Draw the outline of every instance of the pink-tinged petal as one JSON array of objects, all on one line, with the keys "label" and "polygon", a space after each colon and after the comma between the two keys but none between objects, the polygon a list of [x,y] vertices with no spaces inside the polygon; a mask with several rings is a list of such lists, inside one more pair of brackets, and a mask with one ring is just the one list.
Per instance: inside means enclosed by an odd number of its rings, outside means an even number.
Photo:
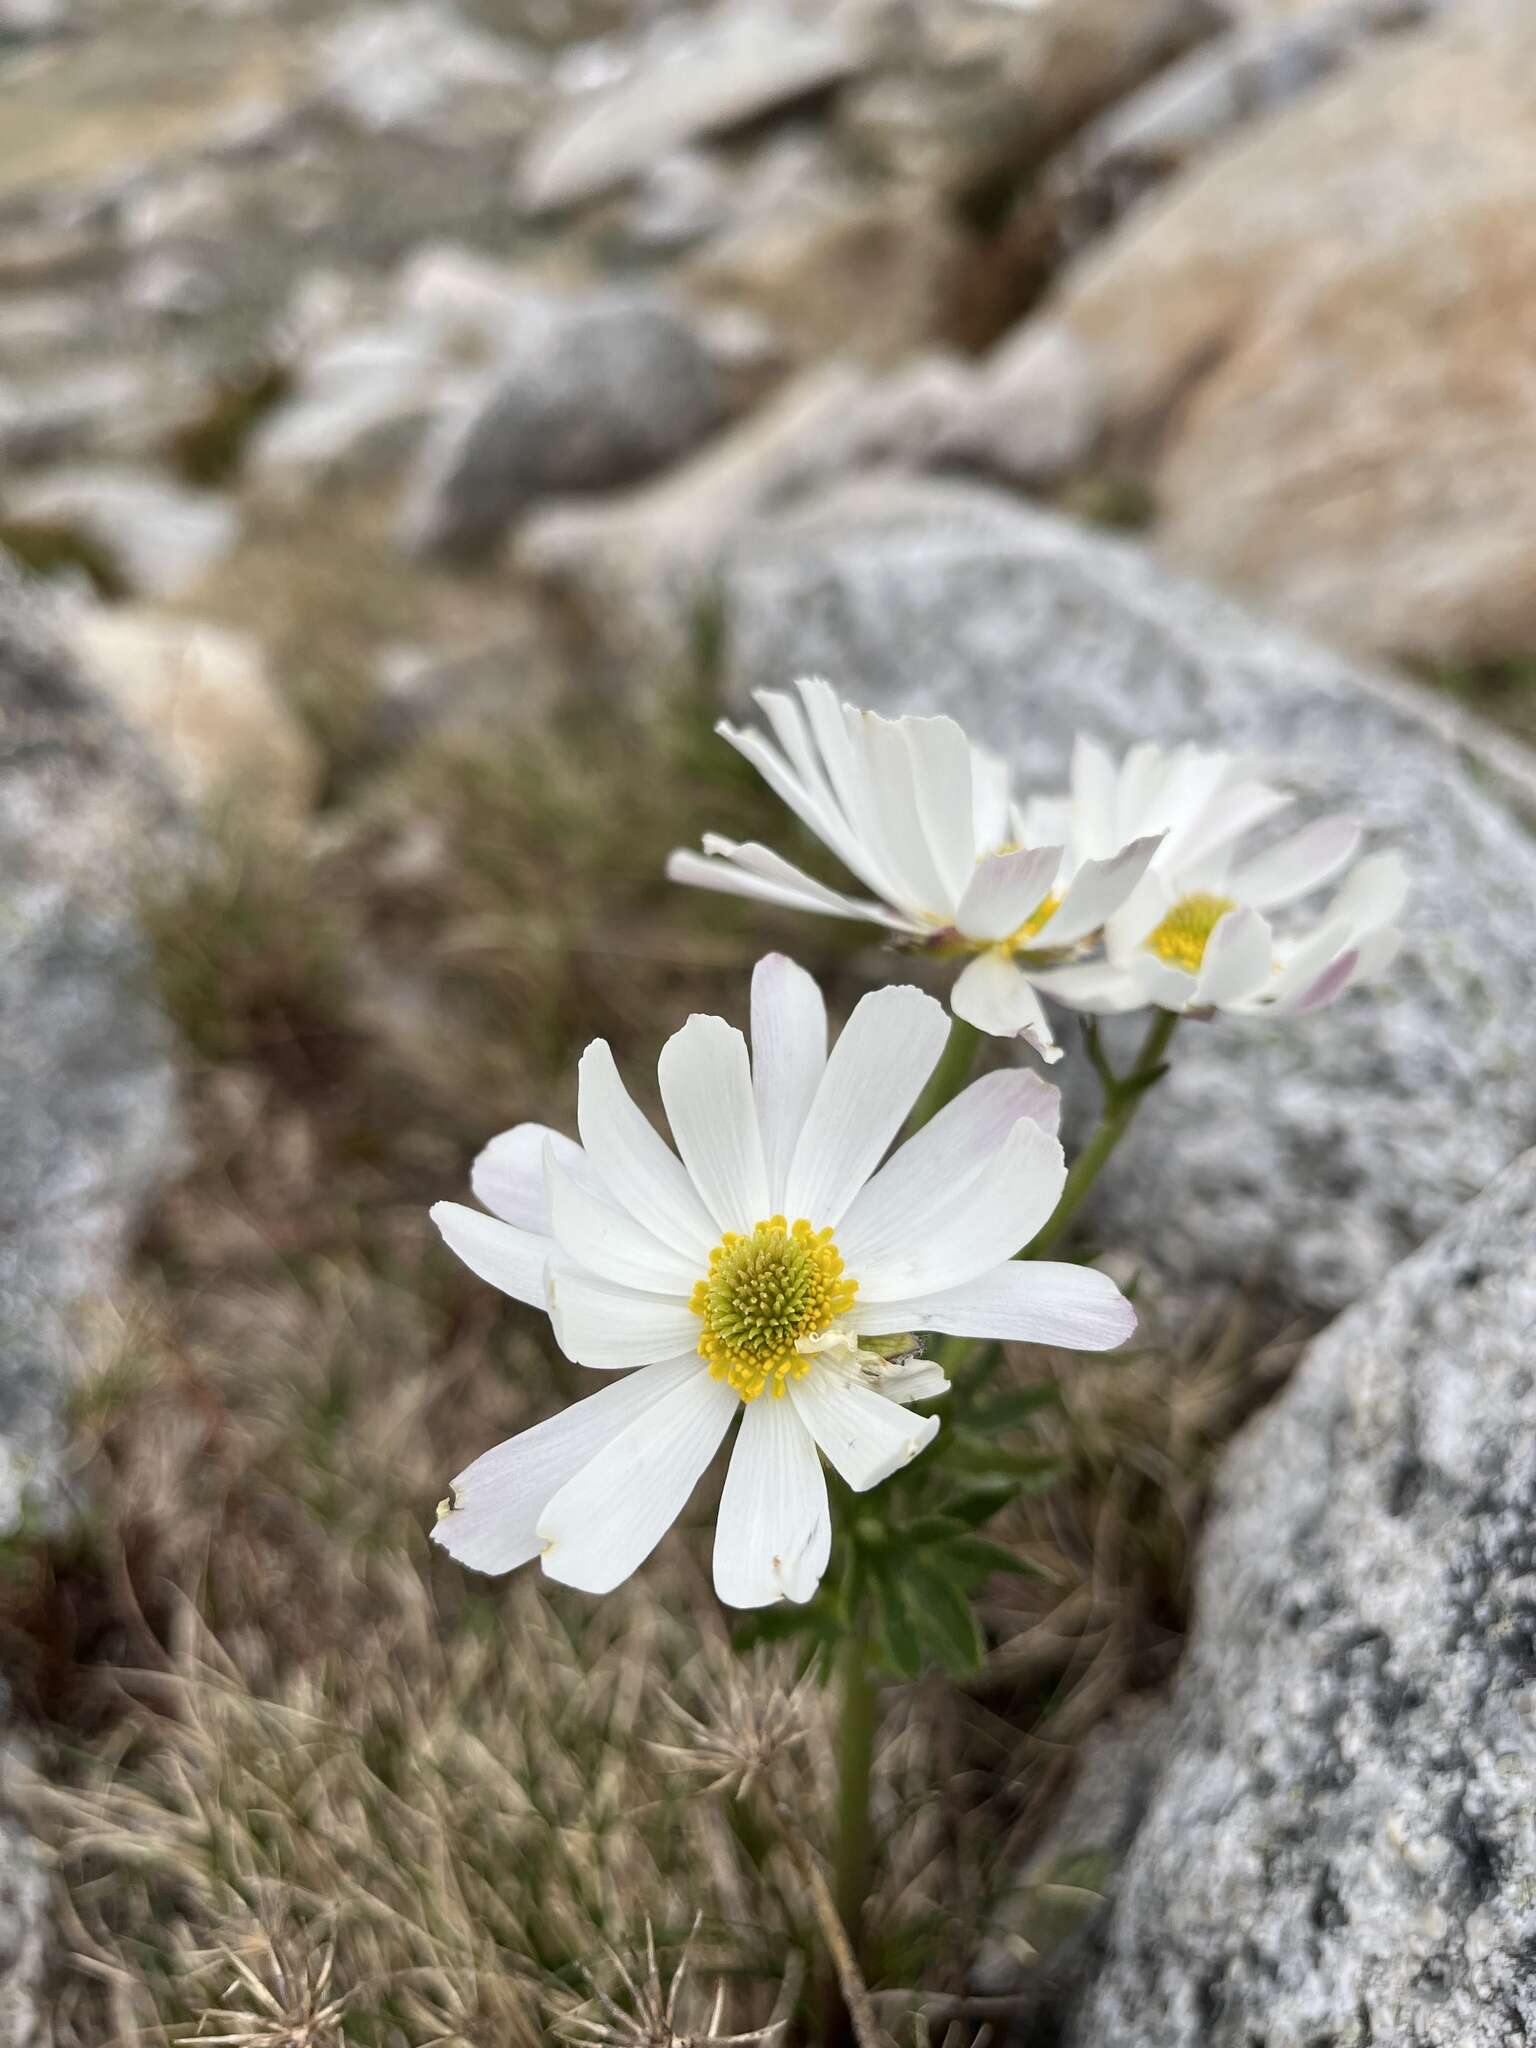
[{"label": "pink-tinged petal", "polygon": [[600,1193],[600,1178],[579,1146],[561,1133],[537,1123],[525,1123],[495,1137],[478,1154],[471,1171],[471,1187],[478,1201],[501,1220],[545,1236],[552,1234],[543,1172],[546,1146],[550,1146],[571,1174]]},{"label": "pink-tinged petal", "polygon": [[1357,821],[1342,817],[1322,818],[1237,866],[1231,874],[1230,891],[1240,902],[1262,911],[1288,904],[1331,881],[1353,858],[1362,834]]},{"label": "pink-tinged petal", "polygon": [[1266,921],[1254,909],[1238,908],[1224,913],[1208,935],[1194,999],[1196,1007],[1218,1007],[1246,999],[1265,987],[1274,975],[1274,938]]},{"label": "pink-tinged petal", "polygon": [[695,1013],[664,1045],[658,1064],[660,1090],[676,1146],[696,1190],[721,1231],[748,1232],[770,1213],[769,1184],[756,1112],[748,1051],[743,1034],[720,1018]]},{"label": "pink-tinged petal", "polygon": [[[668,856],[665,872],[670,881],[804,913],[836,916],[906,930],[910,923],[880,905],[838,895],[774,857],[758,860],[768,849],[734,847],[728,856],[722,849],[733,843],[719,840],[710,855],[677,848]],[[784,870],[785,880],[769,879],[767,870],[776,865]],[[746,853],[755,865],[743,865],[735,856]]]},{"label": "pink-tinged petal", "polygon": [[791,1221],[803,1217],[819,1228],[835,1228],[893,1140],[937,1062],[948,1035],[949,1024],[941,1005],[913,986],[891,985],[861,998],[831,1053],[792,1159],[786,1182],[784,1212]]},{"label": "pink-tinged petal", "polygon": [[1071,944],[1103,926],[1139,884],[1162,840],[1157,834],[1132,841],[1109,858],[1086,861],[1079,867],[1057,910],[1034,942],[1043,948]]},{"label": "pink-tinged petal", "polygon": [[518,1301],[542,1309],[546,1306],[546,1265],[554,1248],[551,1239],[516,1227],[457,1203],[441,1202],[432,1207],[431,1218],[451,1250],[480,1278]]},{"label": "pink-tinged petal", "polygon": [[839,1321],[842,1327],[873,1334],[890,1328],[1048,1345],[1095,1352],[1114,1348],[1131,1336],[1136,1324],[1135,1312],[1107,1274],[1073,1264],[1011,1260],[953,1289],[920,1293],[907,1300],[864,1307],[862,1303]]},{"label": "pink-tinged petal", "polygon": [[814,978],[783,954],[772,954],[758,961],[752,978],[751,1025],[753,1086],[769,1181],[770,1210],[777,1214],[782,1207],[789,1166],[826,1066],[828,1029],[824,1002]]},{"label": "pink-tinged petal", "polygon": [[1350,948],[1336,957],[1317,978],[1299,993],[1288,1000],[1285,1007],[1293,1013],[1302,1014],[1326,1007],[1338,997],[1356,977],[1359,964],[1358,949]]},{"label": "pink-tinged petal", "polygon": [[[1015,1123],[999,1144],[992,1144],[979,1167],[960,1167],[953,1180],[933,1171],[923,1181],[909,1173],[887,1193],[872,1182],[839,1227],[838,1244],[864,1307],[910,1296],[923,1289],[948,1289],[1014,1255],[1037,1234],[1054,1211],[1067,1175],[1060,1141],[1026,1118]],[[899,1193],[907,1197],[901,1206],[892,1198]],[[905,1151],[919,1146],[922,1132]],[[900,1329],[899,1319],[887,1326]]]},{"label": "pink-tinged petal", "polygon": [[1061,1058],[1061,1048],[1055,1044],[1045,1012],[1024,973],[1010,959],[988,952],[971,961],[958,976],[950,995],[953,1014],[989,1035],[1021,1038],[1049,1064]]},{"label": "pink-tinged petal", "polygon": [[1063,848],[1056,845],[991,855],[978,862],[956,910],[955,927],[967,938],[993,942],[1008,938],[1026,922],[1049,894],[1061,862]]},{"label": "pink-tinged petal", "polygon": [[646,1292],[612,1284],[562,1259],[551,1259],[546,1276],[549,1312],[557,1343],[571,1362],[602,1370],[620,1370],[675,1357],[695,1348],[703,1327],[682,1296]]},{"label": "pink-tinged petal", "polygon": [[432,1540],[462,1565],[490,1575],[509,1571],[537,1556],[544,1545],[536,1532],[539,1517],[554,1494],[636,1418],[701,1369],[699,1359],[692,1357],[653,1365],[605,1384],[599,1391],[482,1454],[452,1481],[452,1508],[442,1514],[431,1532]]},{"label": "pink-tinged petal", "polygon": [[716,1593],[726,1605],[749,1610],[787,1600],[799,1604],[814,1596],[830,1557],[831,1525],[827,1489],[816,1446],[791,1401],[766,1394],[745,1406],[719,1506],[713,1564]]},{"label": "pink-tinged petal", "polygon": [[685,1506],[741,1405],[737,1394],[700,1364],[691,1375],[641,1412],[551,1497],[537,1521],[544,1573],[559,1582],[596,1594],[610,1592],[643,1563]]}]

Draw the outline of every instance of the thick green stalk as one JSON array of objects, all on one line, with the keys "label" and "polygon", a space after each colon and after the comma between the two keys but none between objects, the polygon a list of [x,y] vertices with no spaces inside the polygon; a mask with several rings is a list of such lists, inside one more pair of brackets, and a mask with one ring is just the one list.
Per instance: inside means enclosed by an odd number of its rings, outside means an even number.
[{"label": "thick green stalk", "polygon": [[838,1742],[838,1836],[834,1875],[834,1893],[838,1914],[856,1956],[860,1951],[863,1919],[871,1868],[871,1787],[878,1714],[878,1691],[871,1665],[865,1606],[862,1599],[840,1651],[841,1717]]},{"label": "thick green stalk", "polygon": [[910,1115],[903,1135],[910,1137],[961,1091],[969,1080],[981,1036],[976,1027],[958,1018],[953,1018],[944,1051]]},{"label": "thick green stalk", "polygon": [[1163,1071],[1166,1054],[1180,1019],[1178,1013],[1156,1010],[1133,1067],[1123,1075],[1115,1075],[1095,1050],[1093,1062],[1104,1086],[1104,1102],[1096,1129],[1071,1166],[1059,1201],[1052,1217],[1020,1256],[1040,1259],[1055,1245],[1074,1218],[1102,1170],[1132,1123],[1139,1105]]}]

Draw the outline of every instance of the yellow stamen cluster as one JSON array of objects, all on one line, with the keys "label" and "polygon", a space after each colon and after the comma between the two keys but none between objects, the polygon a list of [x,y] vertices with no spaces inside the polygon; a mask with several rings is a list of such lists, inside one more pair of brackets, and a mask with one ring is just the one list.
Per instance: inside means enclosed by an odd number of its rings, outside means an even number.
[{"label": "yellow stamen cluster", "polygon": [[1181,899],[1143,941],[1144,947],[1166,962],[1191,974],[1198,973],[1212,932],[1222,917],[1237,906],[1234,899],[1205,892],[1195,892]]},{"label": "yellow stamen cluster", "polygon": [[781,1214],[758,1223],[749,1235],[728,1231],[710,1255],[708,1276],[696,1284],[689,1306],[705,1325],[697,1349],[708,1362],[713,1377],[727,1382],[747,1401],[755,1400],[771,1382],[775,1398],[783,1395],[788,1378],[802,1376],[811,1362],[796,1351],[798,1340],[822,1334],[836,1317],[853,1307],[858,1282],[844,1276],[844,1263],[828,1229],[817,1231],[803,1218],[790,1225]]},{"label": "yellow stamen cluster", "polygon": [[1010,953],[1028,948],[1030,941],[1040,934],[1059,908],[1062,900],[1061,895],[1053,892],[1045,897],[1028,919],[1003,942],[1004,949]]}]

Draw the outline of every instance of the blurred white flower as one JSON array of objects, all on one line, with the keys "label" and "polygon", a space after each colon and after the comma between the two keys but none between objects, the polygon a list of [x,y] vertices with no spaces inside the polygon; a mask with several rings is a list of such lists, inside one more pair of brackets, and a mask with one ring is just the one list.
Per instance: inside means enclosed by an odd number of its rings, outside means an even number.
[{"label": "blurred white flower", "polygon": [[1248,833],[1293,800],[1256,777],[1243,758],[1186,747],[1168,752],[1150,744],[1132,748],[1120,763],[1089,742],[1075,751],[1072,797],[1040,800],[1026,809],[1026,826],[1035,832],[1069,829],[1069,856],[1116,843],[1123,835],[1152,831],[1164,835],[1143,877],[1105,923],[1102,960],[1050,968],[1034,977],[1044,992],[1079,1009],[1108,1014],[1153,1005],[1172,1011],[1305,1012],[1324,1007],[1354,982],[1381,974],[1397,952],[1400,935],[1393,925],[1407,893],[1407,871],[1397,853],[1378,854],[1355,865],[1329,906],[1304,929],[1279,935],[1268,916],[1319,890],[1350,867],[1362,836],[1356,821],[1338,816],[1320,819],[1255,852],[1243,851]]},{"label": "blurred white flower", "polygon": [[907,943],[974,958],[958,977],[950,997],[954,1013],[990,1034],[1022,1037],[1050,1062],[1061,1056],[1032,985],[1042,970],[1075,960],[1139,882],[1157,845],[1156,829],[1110,844],[1064,848],[1064,817],[1045,838],[1011,801],[1007,763],[976,745],[947,717],[886,718],[839,703],[829,683],[812,677],[796,683],[797,697],[765,689],[755,694],[778,740],[722,722],[717,729],[877,900],[845,896],[812,879],[766,847],[706,835],[703,854],[678,849],[666,869],[676,881],[810,911],[876,922]]},{"label": "blurred white flower", "polygon": [[677,1151],[666,1144],[625,1090],[606,1042],[594,1041],[580,1063],[577,1144],[536,1124],[497,1137],[475,1162],[472,1187],[489,1214],[445,1202],[432,1211],[447,1244],[479,1275],[515,1298],[548,1310],[558,1345],[574,1363],[624,1374],[595,1394],[485,1454],[460,1475],[433,1534],[451,1555],[479,1571],[502,1572],[538,1556],[549,1576],[592,1592],[608,1591],[637,1568],[676,1518],[736,1416],[742,1418],[720,1505],[713,1566],[720,1598],[742,1608],[811,1597],[827,1564],[831,1531],[822,1456],[855,1492],[874,1487],[918,1454],[939,1426],[903,1406],[946,1391],[940,1368],[876,1337],[920,1330],[1106,1350],[1130,1335],[1135,1316],[1107,1276],[1081,1267],[1013,1259],[1052,1214],[1065,1179],[1056,1091],[1025,1071],[991,1073],[963,1091],[881,1165],[946,1042],[944,1010],[915,987],[891,986],[864,997],[829,1053],[825,1009],[814,981],[784,956],[761,960],[752,979],[752,1058],[743,1035],[717,1017],[695,1015],[662,1049],[658,1081]]}]

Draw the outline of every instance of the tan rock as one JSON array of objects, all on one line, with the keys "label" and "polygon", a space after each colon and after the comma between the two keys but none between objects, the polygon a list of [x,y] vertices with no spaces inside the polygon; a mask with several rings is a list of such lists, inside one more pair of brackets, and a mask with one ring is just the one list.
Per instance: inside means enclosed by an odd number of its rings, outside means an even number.
[{"label": "tan rock", "polygon": [[1050,309],[1097,357],[1116,458],[1138,462],[1160,507],[1159,543],[1167,554],[1337,639],[1376,651],[1427,659],[1488,660],[1536,645],[1536,11],[1524,0],[1477,0],[1439,27],[1383,45],[1345,77],[1226,146],[1147,205],[1069,275]]},{"label": "tan rock", "polygon": [[81,612],[72,622],[71,640],[83,666],[125,719],[155,743],[193,799],[211,806],[234,806],[265,823],[307,816],[319,790],[321,766],[316,748],[271,683],[260,647],[253,639],[220,626],[145,608],[102,609]]},{"label": "tan rock", "polygon": [[773,213],[751,219],[685,266],[685,282],[704,303],[745,308],[767,321],[799,362],[844,349],[873,362],[891,362],[932,337],[940,329],[948,282],[963,245],[961,235],[938,205],[915,190],[895,190],[879,197],[827,196],[810,203],[804,194],[789,194]]}]

